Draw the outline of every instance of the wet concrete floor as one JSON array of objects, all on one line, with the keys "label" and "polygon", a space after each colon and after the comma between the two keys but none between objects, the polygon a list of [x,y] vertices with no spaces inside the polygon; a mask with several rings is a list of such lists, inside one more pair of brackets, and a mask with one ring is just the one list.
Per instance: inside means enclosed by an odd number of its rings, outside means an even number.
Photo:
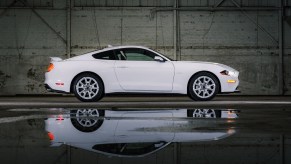
[{"label": "wet concrete floor", "polygon": [[[291,163],[291,108],[288,104],[291,97],[256,97],[220,96],[212,101],[203,103],[205,107],[199,106],[200,102],[193,102],[186,97],[108,97],[97,103],[81,103],[73,97],[58,97],[0,97],[0,155],[1,163],[92,163],[108,163],[121,164],[134,163],[145,164],[151,163],[164,164],[223,163],[286,164]],[[237,106],[224,106],[229,101],[241,104],[248,102],[249,106],[245,105]],[[140,104],[137,108],[133,105],[123,106],[117,103],[124,103],[129,104],[134,103]],[[268,105],[261,102],[271,102],[278,105]],[[205,104],[216,104],[213,109]],[[145,107],[142,103],[151,104],[150,108]],[[41,107],[27,106],[30,104],[37,104]],[[43,103],[51,105],[42,107]],[[59,106],[53,106],[58,103],[63,103]],[[79,107],[74,104],[84,104]],[[156,106],[155,102],[162,105]],[[97,106],[103,103],[107,105]],[[171,103],[177,103],[173,107]],[[20,104],[15,106],[10,104]],[[262,105],[258,109],[258,104]]]},{"label": "wet concrete floor", "polygon": [[246,108],[253,107],[257,109],[269,107],[276,108],[291,107],[291,96],[236,96],[232,95],[228,96],[219,96],[215,97],[212,101],[200,102],[202,101],[194,101],[190,99],[186,96],[106,96],[99,102],[93,102],[87,103],[81,102],[72,96],[60,96],[55,95],[51,96],[22,96],[0,97],[0,109],[9,108],[20,108],[25,107],[38,108],[59,107],[63,108],[72,107],[97,107],[114,108],[112,107],[121,108],[127,108],[131,107],[136,108],[158,108],[156,107],[163,108],[192,107],[217,108]]}]

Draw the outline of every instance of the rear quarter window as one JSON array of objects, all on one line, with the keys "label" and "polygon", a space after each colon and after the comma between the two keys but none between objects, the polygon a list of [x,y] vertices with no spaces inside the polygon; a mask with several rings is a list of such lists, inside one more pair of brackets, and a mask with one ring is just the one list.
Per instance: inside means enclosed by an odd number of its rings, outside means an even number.
[{"label": "rear quarter window", "polygon": [[113,50],[109,50],[111,51],[107,51],[98,53],[91,55],[94,56],[92,57],[96,59],[107,60],[115,60],[115,59],[114,51]]}]

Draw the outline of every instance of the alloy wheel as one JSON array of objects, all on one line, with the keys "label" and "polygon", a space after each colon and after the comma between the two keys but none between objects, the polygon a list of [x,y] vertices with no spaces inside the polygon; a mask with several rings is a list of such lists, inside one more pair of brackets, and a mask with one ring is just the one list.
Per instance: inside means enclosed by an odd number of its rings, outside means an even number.
[{"label": "alloy wheel", "polygon": [[193,113],[193,117],[196,118],[216,118],[216,114],[214,110],[212,109],[195,109]]},{"label": "alloy wheel", "polygon": [[193,86],[193,90],[196,95],[201,98],[208,98],[212,96],[215,92],[216,88],[216,85],[213,79],[207,76],[201,76],[199,77],[194,81]]},{"label": "alloy wheel", "polygon": [[98,120],[99,119],[95,117],[99,117],[99,113],[97,109],[78,109],[76,112],[76,118],[79,124],[83,126],[84,127],[90,127],[96,124]]},{"label": "alloy wheel", "polygon": [[91,99],[98,94],[99,90],[99,86],[97,81],[94,78],[90,77],[84,77],[82,78],[77,82],[76,87],[77,94],[82,98],[85,99]]}]

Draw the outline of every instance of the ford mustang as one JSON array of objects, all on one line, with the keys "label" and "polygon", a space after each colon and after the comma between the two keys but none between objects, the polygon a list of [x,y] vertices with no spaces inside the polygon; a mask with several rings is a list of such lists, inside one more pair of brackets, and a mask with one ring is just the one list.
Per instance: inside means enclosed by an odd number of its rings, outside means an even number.
[{"label": "ford mustang", "polygon": [[52,57],[45,76],[45,86],[48,91],[67,93],[74,93],[79,100],[87,102],[100,100],[105,94],[114,93],[152,93],[186,94],[194,100],[203,101],[213,99],[217,93],[223,93],[236,92],[239,82],[238,78],[239,72],[231,67],[217,63],[194,61],[175,61],[163,55],[148,48],[140,46],[118,46],[114,47],[110,46],[109,47],[64,60],[58,57]]},{"label": "ford mustang", "polygon": [[[50,140],[51,146],[56,147],[64,144],[109,156],[126,157],[144,157],[160,150],[167,146],[173,142],[197,142],[219,140],[232,135],[237,131],[226,124],[226,127],[212,128],[217,126],[222,123],[217,121],[218,118],[223,118],[221,121],[226,123],[230,120],[238,118],[238,111],[230,110],[196,109],[168,109],[158,110],[154,109],[148,110],[102,110],[90,109],[76,109],[70,110],[70,114],[63,114],[56,116],[51,116],[45,120],[45,128],[48,134]],[[185,119],[187,118],[201,118],[199,119]],[[204,118],[209,120],[205,122]],[[61,111],[64,109],[56,109]],[[210,120],[216,118],[212,121]]]}]

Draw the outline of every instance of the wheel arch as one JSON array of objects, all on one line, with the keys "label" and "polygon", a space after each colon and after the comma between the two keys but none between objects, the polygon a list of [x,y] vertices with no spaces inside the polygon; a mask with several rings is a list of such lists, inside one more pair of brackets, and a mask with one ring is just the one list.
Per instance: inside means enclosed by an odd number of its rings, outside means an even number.
[{"label": "wheel arch", "polygon": [[85,72],[81,72],[76,75],[75,75],[70,84],[70,93],[73,93],[73,84],[76,78],[81,75],[84,74],[88,73],[91,74],[92,74],[98,77],[101,81],[103,85],[104,89],[104,94],[105,92],[105,87],[103,79],[97,74],[93,72],[89,71],[83,71]]},{"label": "wheel arch", "polygon": [[187,94],[189,92],[188,87],[189,89],[189,84],[192,78],[196,75],[202,73],[209,73],[213,75],[216,79],[217,80],[219,85],[219,89],[218,93],[221,93],[221,83],[218,77],[213,73],[209,71],[201,71],[194,73],[189,79],[187,85]]}]

